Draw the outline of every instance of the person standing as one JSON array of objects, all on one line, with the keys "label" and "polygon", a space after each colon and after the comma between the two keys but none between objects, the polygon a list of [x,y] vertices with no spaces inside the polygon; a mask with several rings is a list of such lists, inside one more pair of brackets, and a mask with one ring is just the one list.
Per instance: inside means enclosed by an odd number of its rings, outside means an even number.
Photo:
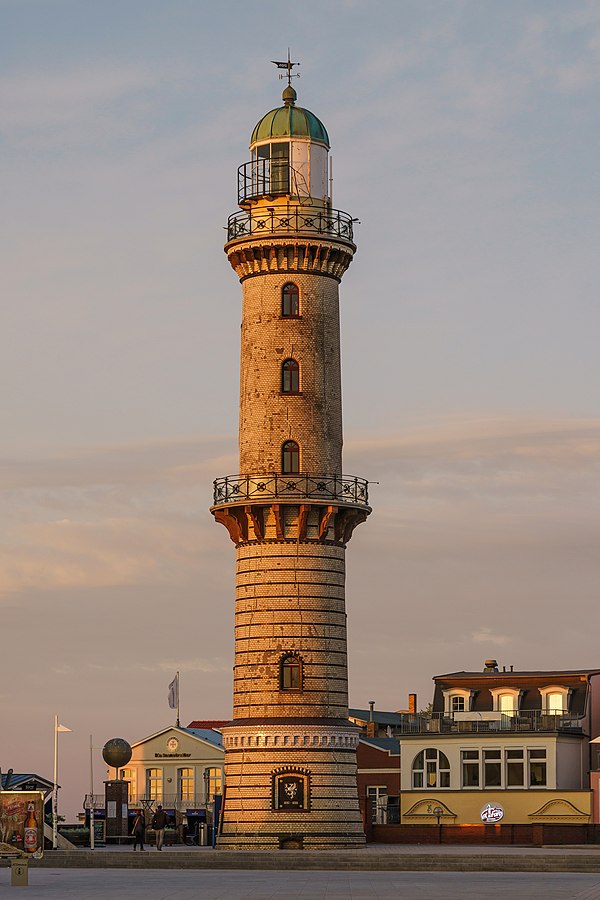
[{"label": "person standing", "polygon": [[141,810],[137,810],[132,827],[132,834],[134,837],[133,848],[134,852],[139,842],[141,852],[144,851],[143,841],[144,841],[145,824],[143,815]]},{"label": "person standing", "polygon": [[156,811],[153,816],[151,824],[152,827],[155,832],[156,840],[156,849],[161,851],[164,843],[164,839],[165,829],[168,822],[168,817],[159,803]]}]

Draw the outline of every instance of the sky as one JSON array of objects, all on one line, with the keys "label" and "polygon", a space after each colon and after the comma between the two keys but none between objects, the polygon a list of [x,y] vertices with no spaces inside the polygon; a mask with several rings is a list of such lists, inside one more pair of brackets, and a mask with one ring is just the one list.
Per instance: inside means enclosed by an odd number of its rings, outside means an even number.
[{"label": "sky", "polygon": [[[0,215],[2,439],[0,446],[0,767],[52,776],[53,715],[74,731],[61,735],[61,810],[73,819],[89,786],[89,735],[97,748],[116,735],[135,742],[173,722],[166,689],[176,670],[181,672],[182,723],[232,714],[234,551],[226,532],[209,514],[213,478],[236,472],[241,288],[223,253],[227,216],[236,210],[236,169],[249,158],[248,142],[255,123],[280,101],[281,83],[270,61],[291,53],[301,64],[297,100],[324,121],[332,141],[335,206],[357,217],[357,254],[341,285],[345,472],[371,479],[372,517],[354,533],[347,555],[351,706],[405,709],[409,691],[430,702],[434,674],[480,669],[488,656],[519,669],[598,667],[600,423],[598,366],[600,9],[596,2],[552,0],[231,0],[223,4],[193,0],[0,0]],[[103,773],[100,754],[94,750],[98,791]]]}]

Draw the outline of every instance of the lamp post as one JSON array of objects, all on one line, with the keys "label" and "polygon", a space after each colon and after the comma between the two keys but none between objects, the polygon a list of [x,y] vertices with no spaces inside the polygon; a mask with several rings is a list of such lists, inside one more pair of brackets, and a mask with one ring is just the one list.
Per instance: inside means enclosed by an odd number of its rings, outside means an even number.
[{"label": "lamp post", "polygon": [[58,715],[54,715],[54,778],[52,816],[52,844],[54,851],[57,847],[58,801],[58,734],[73,731],[64,725],[59,724]]}]

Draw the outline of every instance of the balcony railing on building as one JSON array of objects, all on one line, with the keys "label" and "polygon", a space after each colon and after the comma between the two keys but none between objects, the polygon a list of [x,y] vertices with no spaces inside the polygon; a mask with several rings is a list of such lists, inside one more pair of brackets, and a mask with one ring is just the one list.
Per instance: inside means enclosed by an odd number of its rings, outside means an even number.
[{"label": "balcony railing on building", "polygon": [[330,238],[341,238],[353,242],[353,224],[355,220],[348,214],[339,210],[322,208],[299,204],[294,206],[282,205],[248,211],[237,212],[229,216],[227,226],[227,240],[231,241],[252,236],[288,233],[303,233],[323,235]]},{"label": "balcony railing on building", "polygon": [[359,477],[341,475],[297,474],[293,475],[269,474],[235,475],[214,480],[214,505],[248,502],[279,500],[294,502],[306,500],[321,501],[326,503],[337,502],[368,508],[368,481]]},{"label": "balcony railing on building", "polygon": [[502,711],[466,711],[417,715],[403,714],[398,730],[401,734],[454,733],[510,732],[562,732],[583,733],[583,721],[581,717],[567,712],[535,710],[504,710]]},{"label": "balcony railing on building", "polygon": [[[159,803],[167,810],[181,811],[211,808],[214,798],[213,796],[205,793],[197,793],[185,798],[178,794],[171,794],[164,794],[160,797],[151,797],[146,794],[131,794],[128,803],[130,810],[137,809],[154,810]],[[105,806],[105,794],[85,794],[84,809],[90,809],[90,797],[93,796],[94,810],[103,810]]]}]

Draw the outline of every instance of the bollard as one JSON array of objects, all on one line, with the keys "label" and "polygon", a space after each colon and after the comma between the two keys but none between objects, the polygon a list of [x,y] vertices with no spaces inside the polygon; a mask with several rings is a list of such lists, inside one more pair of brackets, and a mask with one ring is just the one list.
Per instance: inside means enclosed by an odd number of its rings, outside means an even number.
[{"label": "bollard", "polygon": [[22,860],[19,859],[15,860],[11,860],[11,886],[28,886],[28,860]]}]

